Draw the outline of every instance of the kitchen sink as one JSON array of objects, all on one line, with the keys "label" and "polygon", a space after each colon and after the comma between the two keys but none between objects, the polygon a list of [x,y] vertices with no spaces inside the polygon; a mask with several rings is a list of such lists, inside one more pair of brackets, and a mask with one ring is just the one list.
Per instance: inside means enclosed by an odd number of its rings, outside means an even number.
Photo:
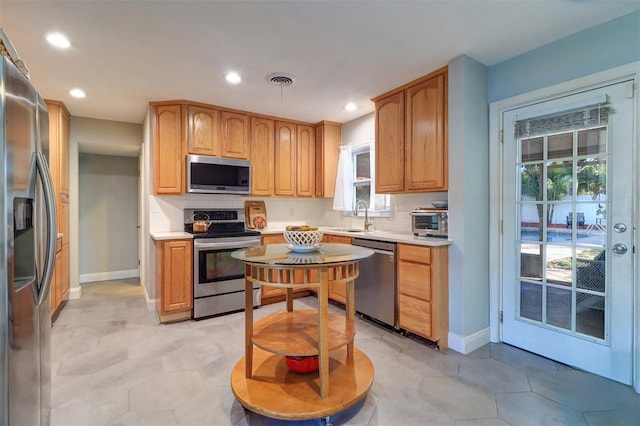
[{"label": "kitchen sink", "polygon": [[366,232],[362,229],[352,228],[327,228],[327,230],[329,230],[341,232],[346,232],[353,233]]}]

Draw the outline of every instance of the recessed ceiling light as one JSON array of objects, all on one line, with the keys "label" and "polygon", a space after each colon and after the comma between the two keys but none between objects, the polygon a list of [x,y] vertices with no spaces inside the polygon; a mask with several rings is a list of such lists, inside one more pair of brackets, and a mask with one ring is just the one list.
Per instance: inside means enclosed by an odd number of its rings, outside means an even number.
[{"label": "recessed ceiling light", "polygon": [[69,91],[69,93],[70,95],[76,98],[84,98],[86,97],[86,93],[83,90],[79,89],[73,89]]},{"label": "recessed ceiling light", "polygon": [[242,80],[241,76],[238,73],[234,72],[230,72],[225,75],[226,82],[233,84],[237,84],[241,82]]},{"label": "recessed ceiling light", "polygon": [[62,49],[70,48],[70,42],[66,36],[58,32],[57,32],[47,34],[46,39],[52,46]]},{"label": "recessed ceiling light", "polygon": [[344,104],[344,109],[348,111],[354,111],[358,108],[356,104],[351,102],[345,105]]}]

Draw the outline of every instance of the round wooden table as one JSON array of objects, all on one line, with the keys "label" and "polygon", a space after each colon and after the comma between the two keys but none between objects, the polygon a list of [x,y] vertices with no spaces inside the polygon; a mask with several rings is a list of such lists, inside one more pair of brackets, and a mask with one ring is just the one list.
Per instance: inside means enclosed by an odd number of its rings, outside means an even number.
[{"label": "round wooden table", "polygon": [[[355,326],[354,281],[358,274],[358,261],[373,254],[371,250],[351,245],[326,243],[321,245],[314,251],[301,253],[292,251],[287,244],[277,244],[247,248],[232,252],[232,257],[246,264],[245,313],[245,356],[238,361],[231,374],[231,386],[235,397],[245,408],[268,417],[287,420],[302,420],[326,417],[350,407],[365,397],[373,382],[374,368],[369,358],[354,346]],[[286,288],[286,310],[263,318],[254,324],[252,290],[254,284]],[[285,365],[285,356],[311,356],[318,355],[319,371],[312,373],[295,373]],[[293,288],[311,288],[317,292],[318,310],[293,310]],[[329,285],[346,283],[346,314],[342,315],[328,312]]]}]

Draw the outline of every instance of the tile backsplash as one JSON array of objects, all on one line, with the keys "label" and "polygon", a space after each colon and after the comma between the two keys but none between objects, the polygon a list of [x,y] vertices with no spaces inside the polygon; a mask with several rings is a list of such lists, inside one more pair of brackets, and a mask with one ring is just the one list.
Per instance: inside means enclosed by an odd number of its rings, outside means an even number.
[{"label": "tile backsplash", "polygon": [[150,215],[150,232],[160,232],[183,231],[184,217],[183,209],[188,208],[231,208],[244,209],[245,201],[250,200],[264,200],[266,205],[268,226],[274,227],[292,224],[320,224],[323,215],[324,199],[308,198],[280,198],[270,197],[264,198],[233,195],[221,195],[188,194],[180,196],[151,196],[149,205]]},{"label": "tile backsplash", "polygon": [[[364,214],[359,211],[359,216],[345,215],[340,211],[333,211],[333,199],[313,198],[248,197],[233,195],[219,195],[187,194],[182,196],[150,196],[149,210],[150,216],[150,232],[159,232],[182,231],[184,220],[183,209],[188,208],[244,208],[245,200],[264,200],[267,210],[268,227],[279,228],[292,224],[308,224],[312,225],[363,228]],[[447,192],[429,193],[391,195],[391,211],[389,217],[371,217],[372,229],[391,232],[406,233],[411,232],[411,221],[409,213],[414,207],[430,207],[432,201],[447,199]]]},{"label": "tile backsplash", "polygon": [[[410,211],[417,207],[430,207],[432,201],[441,200],[447,200],[447,192],[441,192],[439,193],[427,193],[411,194],[391,195],[391,209],[389,217],[369,217],[370,220],[373,224],[371,229],[399,233],[407,233],[411,232],[411,224]],[[358,212],[358,216],[349,215],[345,215],[341,212],[332,210],[332,200],[324,200],[324,213],[321,224],[328,226],[337,226],[353,228],[363,228],[364,220],[364,215],[362,211]]]}]

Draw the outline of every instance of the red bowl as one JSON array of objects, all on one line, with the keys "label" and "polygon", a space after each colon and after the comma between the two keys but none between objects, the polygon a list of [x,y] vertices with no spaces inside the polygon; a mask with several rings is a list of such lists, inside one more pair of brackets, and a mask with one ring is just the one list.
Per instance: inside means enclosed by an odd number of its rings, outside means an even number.
[{"label": "red bowl", "polygon": [[318,360],[318,356],[285,356],[285,362],[289,369],[295,372],[300,373],[308,373],[316,371],[319,369]]}]

